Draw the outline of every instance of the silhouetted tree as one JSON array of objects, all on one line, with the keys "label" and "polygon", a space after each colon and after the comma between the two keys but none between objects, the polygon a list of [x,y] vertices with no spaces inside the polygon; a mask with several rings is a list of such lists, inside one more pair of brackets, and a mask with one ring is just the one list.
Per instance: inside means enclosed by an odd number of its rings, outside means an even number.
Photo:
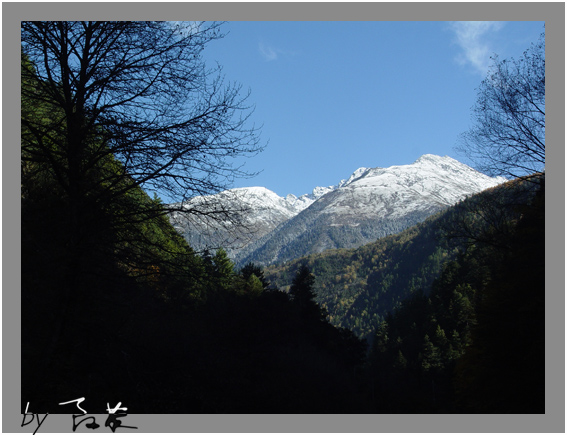
[{"label": "silhouetted tree", "polygon": [[477,102],[473,109],[474,126],[461,136],[461,144],[457,149],[477,164],[479,170],[495,175],[500,175],[513,178],[544,171],[545,167],[545,34],[542,33],[538,42],[530,47],[519,60],[500,60],[494,56],[492,66],[487,76],[478,89]]},{"label": "silhouetted tree", "polygon": [[[232,158],[253,155],[260,150],[256,129],[248,126],[249,108],[239,86],[224,82],[219,68],[207,69],[200,55],[208,43],[222,37],[219,23],[121,22],[40,22],[21,22],[22,57],[21,86],[22,225],[28,233],[23,242],[23,269],[29,273],[40,262],[38,269],[26,282],[22,293],[31,300],[40,300],[32,314],[49,334],[43,341],[49,343],[39,366],[48,366],[65,330],[78,330],[77,323],[89,318],[87,312],[105,304],[103,294],[114,287],[102,282],[108,276],[119,276],[123,273],[143,278],[156,290],[162,291],[166,285],[186,292],[200,280],[187,280],[185,286],[164,277],[184,274],[198,276],[192,252],[167,221],[167,213],[176,208],[185,213],[204,213],[221,218],[230,218],[230,211],[209,203],[193,209],[182,206],[183,200],[193,196],[217,192],[227,187],[234,177],[247,175],[233,164]],[[157,197],[151,198],[146,191],[157,193],[178,204],[166,207]],[[52,316],[54,327],[45,326]],[[94,332],[93,325],[84,327]]]},{"label": "silhouetted tree", "polygon": [[219,249],[212,258],[213,265],[214,265],[212,277],[213,277],[214,281],[218,287],[224,290],[229,290],[233,282],[233,279],[235,275],[234,269],[234,265],[227,255],[226,251],[223,249]]},{"label": "silhouetted tree", "polygon": [[[224,83],[219,69],[207,70],[200,55],[207,43],[222,37],[218,23],[122,22],[74,22],[22,22],[21,31],[22,48],[34,68],[22,68],[22,99],[41,105],[50,116],[38,116],[32,111],[22,110],[22,159],[25,165],[33,164],[52,173],[67,204],[69,247],[77,267],[84,251],[84,241],[101,237],[95,229],[105,230],[102,220],[94,211],[103,210],[116,221],[119,215],[123,225],[151,220],[157,215],[163,215],[175,207],[148,202],[145,207],[131,206],[129,194],[141,188],[159,193],[177,202],[175,208],[184,213],[204,213],[225,218],[229,217],[228,211],[207,203],[193,209],[184,208],[181,203],[192,196],[217,192],[227,187],[235,176],[247,175],[230,162],[233,157],[253,155],[260,150],[255,129],[246,127],[249,111],[239,86]],[[37,82],[40,86],[24,85]]]},{"label": "silhouetted tree", "polygon": [[270,283],[265,277],[263,269],[251,262],[248,262],[240,271],[240,273],[245,280],[248,280],[253,274],[257,277],[261,283],[263,288],[265,289],[269,287]]},{"label": "silhouetted tree", "polygon": [[545,413],[545,202],[545,192],[541,190],[524,212],[511,241],[511,248],[507,256],[491,265],[491,278],[482,289],[477,308],[477,321],[471,329],[471,342],[456,366],[455,378],[456,398],[464,412],[497,413]]},{"label": "silhouetted tree", "polygon": [[449,218],[442,223],[445,238],[462,245],[469,246],[479,245],[489,246],[497,250],[509,250],[511,237],[515,230],[516,224],[522,213],[522,208],[534,197],[544,178],[544,174],[538,174],[531,176],[527,176],[517,180],[513,180],[482,192],[455,205],[450,212]]},{"label": "silhouetted tree", "polygon": [[298,308],[301,317],[305,319],[322,320],[326,315],[325,310],[319,307],[315,300],[316,295],[313,289],[315,278],[306,265],[301,265],[296,273],[291,285],[289,292],[293,302]]}]

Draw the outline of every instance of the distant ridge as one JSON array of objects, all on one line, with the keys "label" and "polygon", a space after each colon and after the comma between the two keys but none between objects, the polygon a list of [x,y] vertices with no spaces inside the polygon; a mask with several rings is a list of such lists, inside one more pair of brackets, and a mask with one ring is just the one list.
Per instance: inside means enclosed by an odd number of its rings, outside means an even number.
[{"label": "distant ridge", "polygon": [[315,188],[312,193],[297,197],[290,195],[283,198],[263,187],[253,187],[232,189],[213,196],[195,198],[186,203],[186,207],[209,207],[237,210],[238,219],[242,226],[219,223],[203,216],[186,218],[179,213],[173,213],[170,218],[173,224],[196,250],[223,247],[239,266],[251,261],[261,266],[289,260],[328,249],[357,247],[387,235],[396,233],[424,220],[429,216],[471,195],[507,181],[503,177],[494,178],[487,176],[452,158],[426,154],[409,165],[392,166],[387,168],[359,168],[348,178],[333,186]]}]

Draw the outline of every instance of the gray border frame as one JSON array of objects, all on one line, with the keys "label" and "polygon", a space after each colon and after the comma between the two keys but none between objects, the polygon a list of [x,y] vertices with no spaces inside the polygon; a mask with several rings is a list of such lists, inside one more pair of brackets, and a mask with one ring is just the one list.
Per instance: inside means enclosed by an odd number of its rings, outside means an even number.
[{"label": "gray border frame", "polygon": [[[138,415],[129,415],[125,423],[139,427],[131,433],[294,432],[354,433],[444,432],[565,433],[565,311],[565,249],[565,174],[564,170],[565,152],[565,3],[280,3],[6,3],[2,5],[3,15],[3,126],[3,233],[4,237],[3,314],[3,432],[32,433],[31,426],[21,427],[19,378],[20,374],[20,215],[18,181],[19,102],[19,37],[17,33],[21,20],[63,20],[86,19],[105,20],[178,19],[184,16],[197,20],[294,20],[299,21],[398,20],[408,21],[425,20],[438,21],[465,20],[546,21],[547,81],[553,91],[547,93],[548,118],[547,125],[547,194],[554,201],[547,201],[546,220],[546,389],[546,414],[542,415]],[[71,432],[70,416],[50,414],[38,433]]]}]

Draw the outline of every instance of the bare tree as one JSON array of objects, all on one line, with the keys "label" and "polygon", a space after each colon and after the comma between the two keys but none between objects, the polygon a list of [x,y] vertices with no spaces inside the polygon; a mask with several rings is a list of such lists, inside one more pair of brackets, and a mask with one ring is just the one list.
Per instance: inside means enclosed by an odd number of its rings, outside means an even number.
[{"label": "bare tree", "polygon": [[531,175],[545,170],[545,35],[543,32],[538,42],[530,47],[519,60],[500,60],[494,56],[492,66],[486,78],[480,83],[476,104],[473,109],[474,126],[461,136],[461,142],[457,149],[472,160],[480,171],[509,178]]},{"label": "bare tree", "polygon": [[[51,332],[41,366],[48,367],[67,326],[81,323],[80,307],[94,306],[103,290],[99,280],[90,280],[92,276],[106,278],[117,266],[136,276],[152,275],[156,258],[176,270],[172,273],[191,273],[191,252],[174,239],[177,235],[163,216],[172,210],[144,193],[154,191],[185,213],[206,213],[224,220],[231,212],[215,204],[196,210],[183,206],[184,201],[194,196],[216,193],[228,187],[235,177],[250,175],[234,164],[234,158],[252,156],[261,150],[257,129],[249,124],[251,109],[246,103],[248,96],[239,85],[224,82],[220,67],[207,69],[201,54],[207,44],[222,37],[219,23],[125,22],[74,22],[21,22],[22,57],[22,224],[24,228],[23,267],[29,278],[22,292],[26,301],[41,300],[24,313]],[[52,329],[46,328],[51,310],[56,316]]]},{"label": "bare tree", "polygon": [[[24,141],[22,145],[28,159],[49,161],[64,190],[73,200],[94,194],[97,199],[109,201],[138,186],[155,191],[177,202],[198,195],[215,193],[227,187],[235,177],[248,175],[232,164],[231,158],[253,155],[260,150],[255,128],[246,126],[251,110],[245,103],[247,95],[242,96],[240,86],[224,83],[219,67],[208,71],[200,55],[207,43],[222,37],[219,23],[121,22],[23,22],[21,29],[23,51],[33,63],[34,69],[23,70],[23,74],[33,74],[43,85],[41,94],[33,87],[22,88],[22,97],[44,101],[60,118],[47,123],[42,119],[22,117],[22,124],[33,134],[32,141]],[[95,185],[86,181],[94,170],[100,171],[99,163],[111,156],[121,163],[103,174],[98,173],[97,192],[91,192]],[[131,181],[124,184],[125,176]]]},{"label": "bare tree", "polygon": [[[220,66],[208,70],[201,56],[207,43],[223,37],[219,23],[191,22],[75,22],[23,22],[21,26],[22,53],[31,63],[31,67],[22,68],[22,100],[28,103],[22,110],[22,167],[48,171],[67,204],[68,228],[71,257],[77,261],[86,249],[86,241],[97,244],[97,227],[110,224],[106,221],[110,215],[116,234],[124,234],[115,228],[154,219],[175,208],[182,213],[206,214],[219,219],[231,218],[231,211],[217,204],[198,209],[183,206],[184,201],[194,196],[216,193],[229,187],[234,178],[250,175],[234,164],[235,158],[252,156],[261,151],[256,128],[248,123],[252,110],[246,103],[249,93],[242,94],[240,85],[224,82]],[[149,200],[140,208],[139,189],[157,193],[175,205],[169,207]],[[97,217],[92,210],[104,211]],[[29,107],[42,106],[41,112]]]}]

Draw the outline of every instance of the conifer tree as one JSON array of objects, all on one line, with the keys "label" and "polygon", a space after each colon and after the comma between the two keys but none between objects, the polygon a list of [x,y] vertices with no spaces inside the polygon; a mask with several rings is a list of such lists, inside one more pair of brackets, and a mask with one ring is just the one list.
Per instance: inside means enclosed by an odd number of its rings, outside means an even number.
[{"label": "conifer tree", "polygon": [[213,267],[214,273],[214,278],[216,282],[220,289],[224,290],[228,290],[231,288],[235,274],[234,269],[234,264],[229,258],[225,250],[221,248],[215,254],[212,258]]},{"label": "conifer tree", "polygon": [[246,281],[250,276],[255,275],[260,281],[264,289],[268,288],[270,284],[268,280],[265,277],[264,270],[263,272],[262,268],[256,265],[249,261],[240,271],[240,273]]},{"label": "conifer tree", "polygon": [[439,348],[434,345],[430,339],[429,335],[426,334],[423,340],[423,345],[421,366],[424,371],[434,373],[440,369],[442,365],[441,361],[441,357],[439,353]]},{"label": "conifer tree", "polygon": [[297,308],[300,315],[303,319],[322,320],[326,315],[325,311],[319,307],[315,300],[316,295],[313,290],[315,278],[306,265],[301,265],[293,280],[289,291],[292,301]]}]

